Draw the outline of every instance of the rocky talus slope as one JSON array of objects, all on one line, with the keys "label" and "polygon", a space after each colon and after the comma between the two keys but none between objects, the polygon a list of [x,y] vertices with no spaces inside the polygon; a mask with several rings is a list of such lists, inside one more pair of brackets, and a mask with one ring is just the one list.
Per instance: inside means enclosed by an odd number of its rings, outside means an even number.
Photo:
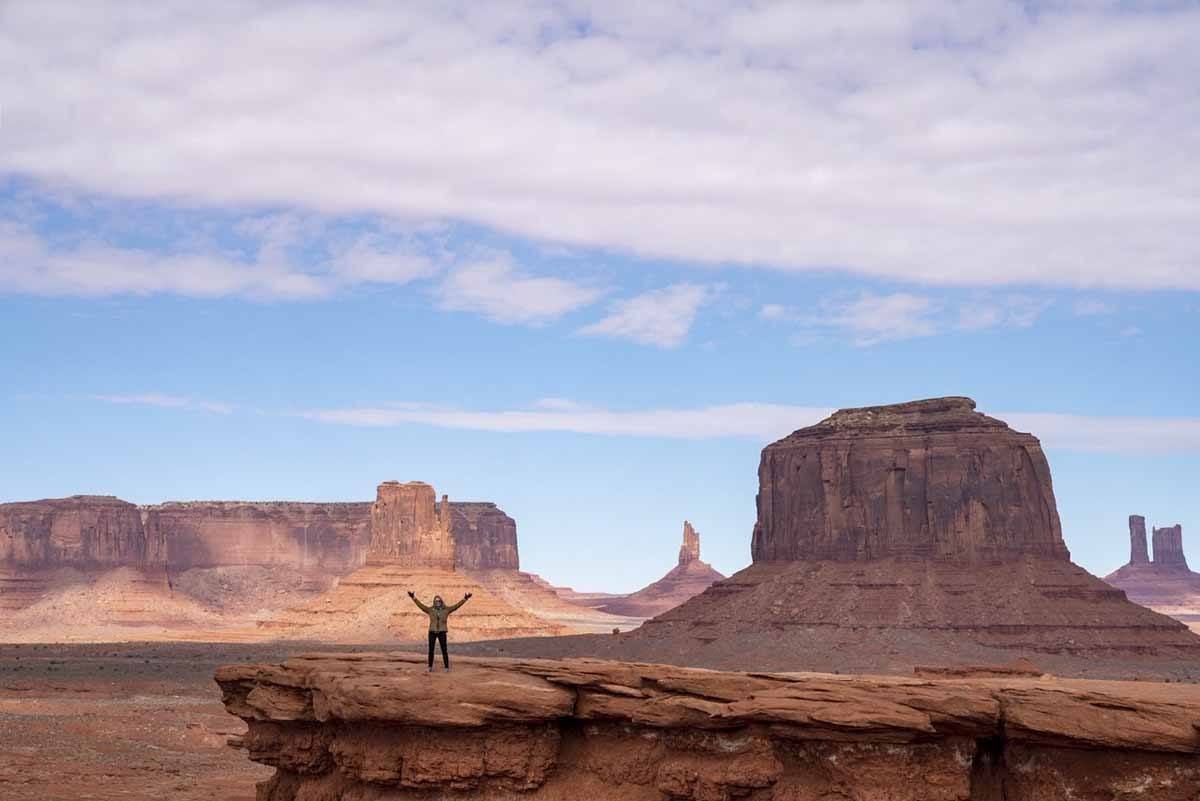
[{"label": "rocky talus slope", "polygon": [[660,579],[629,595],[612,599],[598,606],[600,610],[613,614],[649,618],[663,613],[681,604],[700,593],[725,576],[700,559],[700,536],[686,519],[683,530],[683,541],[676,566]]},{"label": "rocky talus slope", "polygon": [[[597,656],[729,669],[824,670],[905,673],[918,664],[999,663],[1026,655],[1059,674],[1113,677],[1156,676],[1200,680],[1200,639],[1181,623],[1130,602],[1125,595],[1072,563],[1063,540],[1048,465],[1036,438],[975,411],[970,398],[945,398],[839,411],[817,425],[799,430],[764,449],[759,470],[758,515],[752,538],[753,565],[626,635],[505,643],[503,654],[526,656]],[[500,652],[481,644],[474,652],[487,655]]]},{"label": "rocky talus slope", "polygon": [[470,799],[550,801],[849,801],[1112,801],[1116,799],[1195,801],[1200,782],[1200,686],[1011,677],[940,679],[803,674],[733,673],[592,660],[461,660],[454,674],[426,674],[417,657],[402,654],[321,654],[294,658],[279,665],[233,665],[216,672],[227,710],[248,722],[249,732],[237,742],[255,761],[277,768],[274,776],[259,786],[259,801],[297,801]]}]

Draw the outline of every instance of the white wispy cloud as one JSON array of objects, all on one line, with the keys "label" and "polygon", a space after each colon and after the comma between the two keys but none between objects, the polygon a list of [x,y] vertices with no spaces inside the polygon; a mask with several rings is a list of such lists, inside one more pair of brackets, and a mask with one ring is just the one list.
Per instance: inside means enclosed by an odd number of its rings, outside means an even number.
[{"label": "white wispy cloud", "polygon": [[807,345],[820,342],[830,334],[846,337],[857,347],[868,347],[887,342],[926,337],[953,331],[980,331],[996,328],[1029,328],[1052,304],[1051,299],[1018,295],[977,296],[965,299],[938,298],[913,292],[897,292],[888,294],[862,293],[852,296],[841,295],[823,298],[816,313],[808,313],[779,304],[767,304],[760,309],[759,317],[766,320],[793,322],[801,327],[793,337],[794,344]]},{"label": "white wispy cloud", "polygon": [[0,290],[52,295],[99,296],[169,294],[196,297],[243,297],[283,300],[302,300],[327,297],[340,289],[366,283],[404,284],[435,274],[437,267],[430,257],[413,248],[387,247],[370,235],[363,235],[350,245],[330,252],[310,265],[299,262],[288,250],[299,245],[299,231],[283,217],[272,215],[268,218],[249,217],[237,229],[255,238],[255,250],[244,258],[208,244],[182,243],[180,249],[164,250],[120,246],[94,239],[60,245],[49,243],[25,224],[0,222]]},{"label": "white wispy cloud", "polygon": [[865,294],[850,300],[828,300],[824,302],[822,312],[806,321],[811,325],[835,329],[846,332],[856,346],[868,346],[885,342],[933,335],[938,329],[936,316],[941,306],[933,298],[904,292],[885,295]]},{"label": "white wispy cloud", "polygon": [[[301,416],[325,423],[372,427],[424,425],[442,428],[498,432],[555,432],[685,439],[746,438],[768,442],[826,418],[833,408],[751,402],[714,405],[696,408],[663,408],[639,410],[615,410],[581,406],[559,399],[548,407],[541,404],[532,409],[474,410],[419,404],[405,404],[305,411]],[[1119,453],[1200,453],[1200,418],[1099,416],[1060,413],[1000,412],[992,414],[1018,430],[1036,434],[1047,448],[1068,451]]]},{"label": "white wispy cloud", "polygon": [[782,436],[798,427],[819,421],[832,410],[827,409],[760,403],[736,403],[692,409],[611,410],[592,408],[538,408],[526,410],[477,411],[407,404],[388,406],[305,411],[301,416],[318,421],[359,426],[386,427],[411,424],[427,425],[445,428],[514,433],[543,431],[692,439],[731,437],[770,438]]},{"label": "white wispy cloud", "polygon": [[1072,304],[1072,310],[1075,315],[1080,316],[1091,316],[1111,314],[1115,311],[1113,304],[1109,302],[1093,298],[1083,298]]},{"label": "white wispy cloud", "polygon": [[700,308],[714,296],[718,290],[709,286],[681,283],[646,292],[631,298],[615,301],[607,316],[578,330],[584,335],[627,339],[638,343],[665,348],[677,347],[685,341]]},{"label": "white wispy cloud", "polygon": [[[69,190],[221,208],[296,207],[321,215],[372,213],[397,219],[461,221],[544,242],[593,246],[683,261],[807,270],[839,269],[894,280],[947,284],[1200,289],[1199,161],[1194,155],[1200,108],[1193,77],[1200,72],[1200,9],[1193,4],[970,2],[755,3],[649,4],[643,2],[482,4],[461,1],[391,4],[223,2],[211,5],[165,0],[149,15],[132,5],[8,2],[0,13],[0,97],[5,98],[0,171]],[[167,260],[144,263],[131,275],[115,259],[84,251],[55,262],[56,280],[25,281],[26,291],[98,291],[107,286],[178,286],[180,266]],[[315,290],[301,275],[243,274],[219,262],[190,265],[211,293],[233,284],[304,295]]]},{"label": "white wispy cloud", "polygon": [[544,324],[592,303],[604,293],[604,289],[557,277],[528,275],[518,270],[507,256],[494,254],[458,267],[447,274],[436,290],[439,306],[444,310],[476,312],[498,323],[534,325]]},{"label": "white wispy cloud", "polygon": [[89,396],[92,400],[121,405],[132,405],[207,412],[226,415],[235,411],[235,406],[227,403],[181,396],[157,393],[144,393],[142,394],[96,394]]}]

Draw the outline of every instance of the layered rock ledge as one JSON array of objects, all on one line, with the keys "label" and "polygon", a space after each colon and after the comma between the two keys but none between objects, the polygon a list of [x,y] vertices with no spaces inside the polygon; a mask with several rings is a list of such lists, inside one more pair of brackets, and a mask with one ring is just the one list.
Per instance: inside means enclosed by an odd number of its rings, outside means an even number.
[{"label": "layered rock ledge", "polygon": [[891,801],[1105,801],[1118,798],[1194,801],[1200,784],[1200,686],[1022,677],[941,679],[810,674],[747,674],[595,660],[459,660],[454,672],[429,674],[415,654],[310,654],[276,665],[223,666],[216,674],[228,710],[247,721],[250,730],[241,742],[253,760],[278,768],[274,777],[259,786],[259,801],[333,801],[337,799],[502,799],[619,801],[676,801],[884,799]]}]

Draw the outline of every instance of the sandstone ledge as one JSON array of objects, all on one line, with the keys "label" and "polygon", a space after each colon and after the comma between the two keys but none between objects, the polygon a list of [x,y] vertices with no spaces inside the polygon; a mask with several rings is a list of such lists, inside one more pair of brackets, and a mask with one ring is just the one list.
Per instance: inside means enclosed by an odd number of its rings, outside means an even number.
[{"label": "sandstone ledge", "polygon": [[227,709],[250,724],[243,743],[254,760],[279,769],[259,790],[260,801],[331,801],[335,799],[516,798],[538,799],[657,799],[810,801],[852,799],[947,801],[1083,801],[1139,797],[1165,801],[1194,801],[1200,788],[1200,686],[1176,684],[1027,678],[940,679],[812,674],[750,674],[582,659],[562,660],[459,659],[454,673],[427,675],[421,657],[403,653],[307,655],[276,665],[229,665],[216,672]]}]

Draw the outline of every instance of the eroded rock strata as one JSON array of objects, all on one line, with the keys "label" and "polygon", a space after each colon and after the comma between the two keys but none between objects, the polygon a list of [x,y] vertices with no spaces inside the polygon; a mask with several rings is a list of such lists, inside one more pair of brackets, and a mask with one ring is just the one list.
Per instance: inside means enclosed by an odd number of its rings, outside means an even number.
[{"label": "eroded rock strata", "polygon": [[591,660],[460,660],[456,673],[428,675],[415,656],[400,654],[298,656],[280,665],[238,665],[221,668],[216,675],[227,709],[247,722],[250,730],[240,742],[253,760],[277,768],[275,776],[258,787],[260,801],[331,801],[349,799],[501,799],[623,801],[816,801],[884,799],[891,801],[1106,801],[1141,798],[1157,801],[1194,801],[1200,784],[1200,687],[1146,682],[1103,682],[1042,678],[936,679],[805,674],[732,673]]},{"label": "eroded rock strata", "polygon": [[1001,421],[976,412],[973,399],[952,397],[882,406],[840,410],[818,424],[797,431],[763,450],[759,470],[758,517],[752,540],[753,562],[812,560],[867,561],[891,556],[978,563],[1035,555],[1064,560],[1070,558],[1062,537],[1047,461],[1035,436],[1014,431]]},{"label": "eroded rock strata", "polygon": [[[79,594],[89,587],[116,585],[105,577],[107,571],[130,568],[141,572],[140,584],[161,583],[164,594],[192,600],[213,611],[243,615],[294,605],[332,587],[337,581],[365,564],[370,544],[372,502],[209,501],[169,502],[139,507],[109,496],[77,496],[69,498],[0,504],[0,609],[19,610],[47,601],[70,587],[73,606],[85,603]],[[492,502],[447,502],[454,567],[516,572],[519,566],[515,521]],[[446,514],[442,503],[434,503],[432,515],[439,520]],[[438,557],[444,568],[446,560],[444,552]]]}]

